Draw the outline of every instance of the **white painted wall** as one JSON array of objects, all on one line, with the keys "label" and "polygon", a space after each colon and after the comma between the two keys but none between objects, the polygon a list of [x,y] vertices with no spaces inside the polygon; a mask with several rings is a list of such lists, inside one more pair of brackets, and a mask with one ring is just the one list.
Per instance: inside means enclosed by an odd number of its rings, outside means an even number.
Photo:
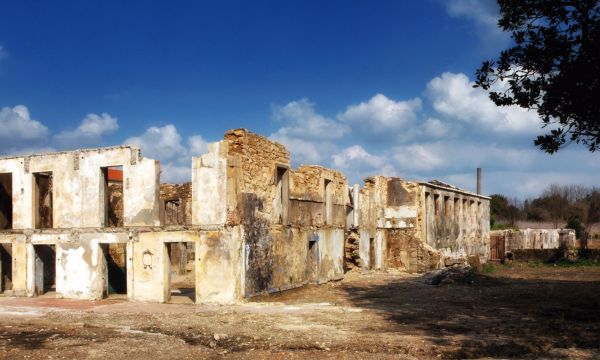
[{"label": "white painted wall", "polygon": [[227,155],[228,143],[224,141],[208,144],[208,152],[200,157],[194,157],[192,160],[192,224],[197,225],[222,225],[226,223],[227,209]]}]

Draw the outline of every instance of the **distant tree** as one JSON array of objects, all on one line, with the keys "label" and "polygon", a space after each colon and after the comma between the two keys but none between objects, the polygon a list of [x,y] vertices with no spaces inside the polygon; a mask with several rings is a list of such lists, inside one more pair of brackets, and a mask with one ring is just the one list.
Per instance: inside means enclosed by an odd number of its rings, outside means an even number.
[{"label": "distant tree", "polygon": [[569,142],[582,143],[592,152],[600,149],[600,82],[600,0],[498,0],[501,15],[498,25],[505,31],[511,33],[514,46],[501,52],[496,61],[485,61],[476,73],[476,86],[490,91],[490,99],[498,106],[517,105],[524,108],[536,110],[544,127],[548,127],[549,132],[537,138],[533,143],[545,152],[554,153]]},{"label": "distant tree", "polygon": [[504,219],[507,213],[508,203],[507,199],[504,195],[498,194],[494,194],[490,196],[490,213],[493,218],[498,219]]},{"label": "distant tree", "polygon": [[600,222],[600,190],[594,189],[586,199],[589,207],[586,222],[586,226],[590,227],[594,224]]}]

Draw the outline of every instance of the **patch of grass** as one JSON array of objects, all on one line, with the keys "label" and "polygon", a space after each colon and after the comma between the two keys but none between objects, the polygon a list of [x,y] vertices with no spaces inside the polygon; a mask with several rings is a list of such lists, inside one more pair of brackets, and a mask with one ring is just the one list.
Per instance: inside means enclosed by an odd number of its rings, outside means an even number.
[{"label": "patch of grass", "polygon": [[600,262],[596,260],[584,259],[580,259],[573,261],[569,261],[565,259],[561,259],[553,263],[547,264],[552,266],[569,267],[587,267],[600,266]]},{"label": "patch of grass", "polygon": [[491,273],[495,271],[496,270],[496,266],[490,262],[486,262],[486,263],[482,265],[482,269],[481,272],[484,273]]},{"label": "patch of grass", "polygon": [[518,227],[514,225],[498,223],[494,223],[493,225],[492,223],[490,230],[505,230],[509,229],[518,230]]},{"label": "patch of grass", "polygon": [[541,267],[547,264],[548,263],[545,263],[541,260],[535,259],[533,260],[527,261],[527,263],[526,263],[528,267],[535,268]]}]

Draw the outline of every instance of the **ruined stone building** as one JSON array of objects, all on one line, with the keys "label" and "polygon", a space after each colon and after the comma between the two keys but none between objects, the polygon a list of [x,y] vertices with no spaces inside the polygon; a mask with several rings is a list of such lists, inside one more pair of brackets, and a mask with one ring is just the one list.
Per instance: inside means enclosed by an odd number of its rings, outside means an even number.
[{"label": "ruined stone building", "polygon": [[476,255],[485,260],[489,254],[489,199],[439,182],[421,183],[377,176],[366,179],[364,187],[349,187],[343,173],[319,166],[301,166],[295,170],[290,167],[290,155],[284,146],[242,129],[227,131],[223,140],[209,145],[207,153],[192,159],[192,182],[185,184],[160,184],[160,162],[143,157],[139,148],[124,146],[0,158],[0,291],[17,296],[36,296],[46,294],[62,298],[99,299],[116,294],[138,301],[167,302],[177,294],[184,294],[198,303],[232,303],[249,296],[286,290],[310,283],[321,283],[342,278],[349,262],[376,269],[393,268],[416,272],[443,266],[453,259]]},{"label": "ruined stone building", "polygon": [[489,198],[478,194],[472,193],[438,181],[426,182],[415,182],[380,176],[366,178],[364,187],[360,190],[356,185],[353,191],[354,204],[350,236],[357,239],[355,247],[358,253],[357,262],[364,267],[376,269],[393,268],[413,272],[422,272],[441,267],[465,260],[470,256],[478,256],[482,262],[489,257]]}]

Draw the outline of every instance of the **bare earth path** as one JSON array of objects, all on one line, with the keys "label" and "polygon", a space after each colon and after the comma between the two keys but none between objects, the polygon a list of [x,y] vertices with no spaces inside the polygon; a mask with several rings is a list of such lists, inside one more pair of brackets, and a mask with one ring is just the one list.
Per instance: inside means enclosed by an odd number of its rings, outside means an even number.
[{"label": "bare earth path", "polygon": [[521,358],[600,359],[600,267],[569,268],[513,266],[512,268],[501,267],[492,273],[475,276],[472,283],[456,283],[436,286],[426,285],[419,276],[396,273],[349,273],[342,282],[302,288],[232,306],[199,306],[179,304],[148,304],[109,300],[95,302],[37,298],[32,299],[0,298],[0,358],[60,359],[91,358],[111,359],[246,358],[326,359],[331,358],[389,359],[468,358]]}]

